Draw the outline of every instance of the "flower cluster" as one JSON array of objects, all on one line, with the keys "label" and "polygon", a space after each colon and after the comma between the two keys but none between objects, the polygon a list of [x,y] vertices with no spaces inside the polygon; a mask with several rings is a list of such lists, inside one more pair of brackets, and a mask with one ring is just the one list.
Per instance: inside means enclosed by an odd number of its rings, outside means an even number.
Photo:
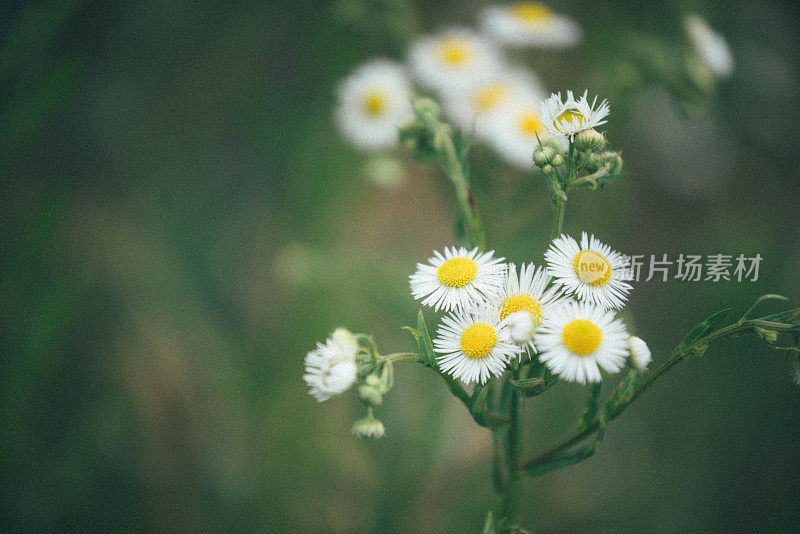
[{"label": "flower cluster", "polygon": [[445,248],[443,253],[437,252],[425,263],[418,263],[416,272],[410,276],[411,294],[424,305],[446,312],[433,343],[439,369],[466,383],[484,383],[493,376],[500,376],[513,358],[536,357],[553,373],[565,380],[583,383],[601,381],[600,369],[618,373],[629,357],[636,367],[644,369],[651,358],[647,346],[641,339],[629,336],[623,322],[614,315],[623,305],[632,286],[625,281],[626,267],[620,254],[595,238],[583,232],[580,243],[570,236],[562,235],[554,240],[545,254],[546,267],[506,264],[491,252],[479,253],[477,249]]},{"label": "flower cluster", "polygon": [[[339,85],[336,119],[343,134],[357,148],[366,152],[386,151],[398,145],[397,127],[411,116],[412,85],[416,82],[420,91],[434,93],[453,124],[490,146],[510,164],[531,169],[531,154],[541,140],[553,138],[557,146],[566,147],[565,135],[600,123],[608,108],[592,109],[585,97],[575,100],[571,95],[554,116],[545,115],[540,103],[547,94],[535,73],[508,60],[503,49],[524,47],[563,48],[577,45],[582,40],[581,29],[572,19],[554,12],[543,4],[536,2],[518,2],[510,5],[485,7],[479,16],[479,31],[461,27],[449,29],[420,38],[409,46],[404,65],[386,60],[372,60],[359,67]],[[545,108],[549,114],[557,110],[551,106]]]}]

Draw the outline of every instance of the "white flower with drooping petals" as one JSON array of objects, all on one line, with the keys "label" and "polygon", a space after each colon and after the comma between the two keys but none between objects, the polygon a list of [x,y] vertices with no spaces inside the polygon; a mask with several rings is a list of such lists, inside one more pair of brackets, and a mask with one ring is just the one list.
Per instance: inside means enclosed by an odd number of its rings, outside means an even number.
[{"label": "white flower with drooping petals", "polygon": [[411,99],[411,86],[404,69],[393,62],[378,59],[363,64],[338,85],[338,106],[335,113],[337,123],[344,136],[358,149],[368,152],[376,152],[390,149],[399,144],[398,128],[412,116]]},{"label": "white flower with drooping petals", "polygon": [[445,247],[444,254],[434,250],[434,257],[429,258],[428,264],[418,263],[416,272],[410,276],[410,285],[413,298],[421,300],[423,305],[433,307],[435,311],[471,310],[485,301],[491,299],[502,290],[506,266],[502,263],[505,258],[493,258],[493,251],[479,253],[477,247],[470,251],[465,248]]},{"label": "white flower with drooping petals", "polygon": [[535,340],[535,334],[544,317],[555,307],[559,306],[563,300],[562,290],[557,286],[550,286],[551,278],[542,267],[537,267],[531,263],[521,265],[518,274],[516,266],[512,263],[508,265],[505,282],[502,293],[491,303],[499,309],[501,319],[508,319],[512,340],[530,355],[536,353]]},{"label": "white flower with drooping petals", "polygon": [[540,141],[550,138],[555,139],[566,149],[567,143],[566,137],[559,135],[553,135],[544,127],[539,110],[533,100],[515,100],[505,104],[497,111],[487,118],[484,130],[484,138],[497,152],[500,156],[510,163],[523,169],[532,169],[534,164],[532,159],[533,153],[539,147]]},{"label": "white flower with drooping petals", "polygon": [[570,236],[562,235],[554,240],[545,253],[545,259],[548,265],[548,273],[555,278],[557,283],[563,286],[566,294],[573,294],[580,300],[605,308],[618,309],[622,307],[632,286],[625,281],[629,276],[627,263],[619,252],[614,251],[593,236],[589,237],[586,232],[582,232],[580,245]]},{"label": "white flower with drooping petals", "polygon": [[640,338],[635,336],[631,336],[628,341],[628,346],[631,359],[638,370],[645,370],[652,359],[652,354],[646,342]]},{"label": "white flower with drooping petals", "polygon": [[412,45],[408,57],[408,63],[412,72],[421,83],[433,89],[446,93],[483,79],[502,69],[502,58],[498,49],[489,41],[471,30],[455,28],[433,36],[424,37]]},{"label": "white flower with drooping petals", "polygon": [[726,39],[721,35],[712,29],[704,19],[696,15],[690,15],[685,18],[684,24],[687,32],[698,54],[709,69],[717,76],[722,78],[729,77],[734,69],[734,60]]},{"label": "white flower with drooping petals", "polygon": [[443,108],[457,126],[466,131],[474,131],[477,137],[484,138],[486,131],[495,120],[495,113],[509,102],[522,101],[539,102],[544,94],[541,84],[533,73],[521,67],[506,67],[486,77],[455,88],[442,94],[442,102]]},{"label": "white flower with drooping petals", "polygon": [[434,351],[439,354],[436,359],[440,369],[467,384],[475,382],[483,385],[491,376],[500,376],[506,368],[510,358],[516,356],[522,350],[510,340],[509,326],[506,320],[501,320],[498,309],[483,307],[467,312],[460,312],[445,316],[437,331],[437,338],[433,341]]},{"label": "white flower with drooping petals", "polygon": [[600,369],[616,374],[624,365],[628,354],[628,342],[629,336],[622,321],[616,318],[613,311],[600,308],[590,304],[571,301],[555,308],[548,316],[544,318],[537,334],[538,359],[552,372],[562,379],[583,384],[602,381]]},{"label": "white flower with drooping petals", "polygon": [[343,329],[337,329],[330,338],[323,343],[317,343],[317,348],[307,353],[305,360],[305,373],[303,377],[310,389],[309,393],[320,402],[324,401],[345,391],[355,382],[357,375],[356,355],[358,346],[353,335]]},{"label": "white flower with drooping petals", "polygon": [[553,94],[547,99],[540,103],[538,107],[541,117],[541,122],[544,128],[553,135],[571,136],[581,131],[591,129],[606,123],[605,117],[609,114],[609,107],[608,100],[603,100],[598,106],[596,95],[590,105],[587,98],[588,90],[578,99],[575,98],[572,91],[567,91],[566,100],[562,100],[561,93]]},{"label": "white flower with drooping petals", "polygon": [[482,11],[480,21],[482,29],[490,36],[498,42],[504,45],[516,47],[566,48],[579,44],[582,38],[582,32],[580,26],[571,18],[554,12],[547,6],[538,2],[517,2],[512,4],[503,6],[489,6]]}]

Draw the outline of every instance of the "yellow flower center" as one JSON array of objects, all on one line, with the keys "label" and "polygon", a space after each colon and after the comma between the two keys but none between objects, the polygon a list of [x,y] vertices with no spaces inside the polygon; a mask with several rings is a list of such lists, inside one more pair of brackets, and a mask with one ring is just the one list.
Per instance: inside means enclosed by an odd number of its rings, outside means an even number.
[{"label": "yellow flower center", "polygon": [[581,280],[595,286],[603,286],[611,279],[612,269],[610,264],[603,256],[591,251],[581,251],[573,258],[573,266],[576,273]]},{"label": "yellow flower center", "polygon": [[504,85],[497,83],[492,83],[478,89],[474,96],[475,107],[481,112],[487,112],[498,105],[509,96],[509,89]]},{"label": "yellow flower center", "polygon": [[534,137],[542,130],[542,125],[540,121],[540,114],[536,111],[530,111],[520,115],[519,117],[518,124],[521,132],[527,136]]},{"label": "yellow flower center", "polygon": [[463,332],[460,342],[460,347],[463,353],[471,358],[482,358],[488,355],[495,344],[497,340],[497,334],[492,326],[484,322],[480,322],[472,325]]},{"label": "yellow flower center", "polygon": [[534,25],[540,25],[548,23],[553,17],[553,11],[545,5],[537,2],[520,2],[511,5],[510,9],[513,15],[518,19],[527,24]]},{"label": "yellow flower center", "polygon": [[473,52],[469,42],[461,38],[453,37],[442,40],[439,46],[439,54],[442,62],[449,66],[455,67],[459,67],[463,66],[472,58]]},{"label": "yellow flower center", "polygon": [[567,109],[555,118],[553,122],[554,127],[560,132],[560,123],[565,122],[572,126],[582,127],[586,121],[586,117],[576,109]]},{"label": "yellow flower center", "polygon": [[477,273],[477,264],[473,259],[458,257],[447,260],[437,269],[437,278],[443,284],[452,287],[461,287],[472,281],[475,277]]},{"label": "yellow flower center", "polygon": [[602,339],[602,333],[599,327],[590,321],[585,319],[578,319],[572,321],[565,325],[562,331],[562,340],[566,347],[572,352],[579,355],[587,355],[593,353],[600,346]]},{"label": "yellow flower center", "polygon": [[526,311],[530,313],[533,319],[535,325],[538,325],[542,316],[542,310],[540,302],[530,295],[523,293],[514,293],[505,299],[500,306],[501,319],[505,319],[510,314],[521,311]]},{"label": "yellow flower center", "polygon": [[388,97],[384,92],[377,90],[373,90],[364,95],[363,104],[364,110],[370,117],[376,117],[382,114],[386,109],[388,102]]}]

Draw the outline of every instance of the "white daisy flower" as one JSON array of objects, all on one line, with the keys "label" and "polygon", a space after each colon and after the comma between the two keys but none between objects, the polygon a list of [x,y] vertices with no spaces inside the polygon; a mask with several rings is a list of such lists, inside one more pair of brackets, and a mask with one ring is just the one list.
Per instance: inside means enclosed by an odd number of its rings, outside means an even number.
[{"label": "white daisy flower", "polygon": [[340,83],[338,89],[338,106],[335,112],[336,121],[344,136],[358,149],[369,152],[375,152],[389,149],[399,144],[398,127],[411,117],[411,87],[403,68],[396,64],[387,60],[374,60],[362,65],[352,74]]},{"label": "white daisy flower", "polygon": [[566,149],[567,144],[566,137],[559,135],[553,135],[544,127],[541,117],[534,100],[514,100],[507,103],[489,117],[484,128],[484,136],[487,142],[497,151],[499,155],[510,163],[524,169],[531,169],[533,165],[532,154],[539,146],[539,142],[549,138],[557,139]]},{"label": "white daisy flower", "polygon": [[553,94],[546,100],[539,104],[539,110],[542,124],[547,131],[554,135],[560,135],[571,136],[581,131],[591,129],[606,123],[605,117],[609,114],[609,105],[606,99],[596,106],[598,97],[595,97],[590,105],[587,98],[588,89],[579,99],[575,99],[572,91],[567,91],[566,101],[562,101],[561,93]]},{"label": "white daisy flower", "polygon": [[437,332],[437,338],[433,341],[434,351],[438,353],[437,360],[440,369],[467,384],[474,382],[484,384],[491,376],[500,376],[505,369],[510,358],[518,354],[522,350],[510,340],[508,322],[500,319],[500,314],[497,309],[484,307],[468,312],[462,312],[445,316]]},{"label": "white daisy flower", "polygon": [[434,250],[434,257],[429,258],[428,264],[418,263],[416,272],[410,276],[410,284],[413,297],[418,300],[422,299],[422,305],[434,307],[435,311],[469,310],[492,298],[502,290],[506,266],[502,262],[505,258],[493,258],[493,251],[478,254],[477,247],[469,252],[466,248],[445,247],[444,254]]},{"label": "white daisy flower", "polygon": [[724,78],[732,74],[734,67],[733,57],[727,42],[723,36],[713,30],[704,19],[696,15],[690,15],[685,18],[684,23],[687,32],[697,52],[705,64],[716,76]]},{"label": "white daisy flower", "polygon": [[501,109],[504,104],[521,100],[526,101],[537,102],[543,98],[544,93],[541,84],[535,75],[526,69],[517,67],[508,67],[486,77],[456,88],[442,95],[442,104],[445,111],[451,118],[456,125],[466,131],[474,131],[478,137],[483,137],[487,126],[493,121],[494,113]]},{"label": "white daisy flower", "polygon": [[516,266],[512,263],[508,265],[507,273],[502,293],[492,303],[498,307],[501,319],[508,319],[512,341],[531,354],[536,352],[535,341],[535,333],[543,318],[556,306],[560,305],[562,301],[562,294],[558,286],[546,287],[550,284],[551,278],[543,269],[532,264],[521,264],[518,275]]},{"label": "white daisy flower", "polygon": [[518,2],[503,6],[492,6],[485,8],[481,14],[480,20],[481,26],[486,33],[503,45],[518,47],[533,47],[562,48],[574,46],[580,43],[582,36],[581,28],[573,19],[554,12],[546,5],[536,2]]},{"label": "white daisy flower", "polygon": [[631,358],[636,368],[640,370],[645,370],[652,359],[651,351],[645,341],[638,337],[634,336],[630,336],[628,342],[628,347]]},{"label": "white daisy flower", "polygon": [[548,273],[555,278],[557,283],[561,284],[568,294],[573,294],[580,300],[605,308],[618,309],[622,307],[632,286],[623,280],[629,279],[627,263],[619,252],[615,251],[592,236],[590,237],[583,231],[580,245],[570,236],[562,235],[554,240],[545,253],[545,259],[548,265]]},{"label": "white daisy flower", "polygon": [[544,317],[537,336],[538,358],[552,372],[564,380],[582,383],[601,381],[600,368],[608,372],[617,372],[624,366],[628,353],[628,335],[624,324],[616,318],[613,311],[603,309],[587,303],[581,303],[572,301],[558,307]]},{"label": "white daisy flower", "polygon": [[310,389],[309,393],[320,402],[324,401],[347,390],[355,382],[357,375],[356,354],[358,347],[352,334],[341,329],[337,329],[332,336],[324,343],[317,343],[317,348],[307,353],[305,360],[305,373],[303,377]]},{"label": "white daisy flower", "polygon": [[498,71],[502,66],[502,59],[500,53],[492,43],[471,30],[457,28],[446,31],[434,36],[424,37],[412,46],[408,55],[408,62],[413,73],[425,86],[444,92],[448,92],[482,79]]}]

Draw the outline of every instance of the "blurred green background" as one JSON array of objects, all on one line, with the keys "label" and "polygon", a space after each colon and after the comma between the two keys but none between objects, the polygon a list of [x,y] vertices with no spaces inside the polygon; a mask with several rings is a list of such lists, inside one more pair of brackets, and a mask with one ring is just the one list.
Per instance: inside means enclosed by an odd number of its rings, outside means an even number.
[{"label": "blurred green background", "polygon": [[[373,333],[384,352],[411,349],[414,341],[399,326],[414,323],[416,307],[407,290],[407,274],[435,248],[450,244],[455,205],[439,172],[404,159],[405,177],[396,187],[378,186],[363,173],[367,159],[346,146],[331,121],[335,83],[361,61],[379,54],[402,58],[400,38],[380,29],[380,17],[362,17],[360,2],[30,1],[5,1],[0,8],[0,373],[2,432],[0,516],[6,531],[476,532],[491,502],[489,433],[477,427],[431,372],[416,366],[398,368],[397,384],[379,413],[388,435],[377,442],[358,441],[348,427],[363,411],[351,395],[317,405],[302,382],[303,355],[338,325]],[[634,331],[649,342],[658,365],[692,326],[721,307],[745,307],[760,293],[785,293],[798,307],[800,263],[799,9],[796,3],[732,1],[710,3],[600,1],[554,3],[583,24],[587,42],[576,50],[523,53],[519,58],[538,72],[548,90],[589,89],[612,100],[607,135],[624,156],[629,176],[598,194],[573,194],[564,227],[568,232],[592,231],[619,250],[644,254],[760,254],[764,257],[758,282],[639,282],[624,315]],[[795,532],[800,521],[800,390],[791,384],[786,355],[768,351],[754,339],[730,340],[670,373],[609,428],[601,453],[581,465],[526,482],[521,522],[539,532]],[[508,169],[487,149],[476,146],[474,187],[492,249],[515,261],[541,261],[552,216],[542,176]],[[734,76],[709,93],[686,93],[675,80],[653,79],[642,62],[652,49],[675,62],[683,13],[699,12],[729,40],[737,64]],[[528,454],[558,442],[575,428],[584,390],[562,383],[527,408]],[[389,4],[426,32],[460,23],[473,27],[481,1],[376,2],[369,8],[385,15]]]}]

